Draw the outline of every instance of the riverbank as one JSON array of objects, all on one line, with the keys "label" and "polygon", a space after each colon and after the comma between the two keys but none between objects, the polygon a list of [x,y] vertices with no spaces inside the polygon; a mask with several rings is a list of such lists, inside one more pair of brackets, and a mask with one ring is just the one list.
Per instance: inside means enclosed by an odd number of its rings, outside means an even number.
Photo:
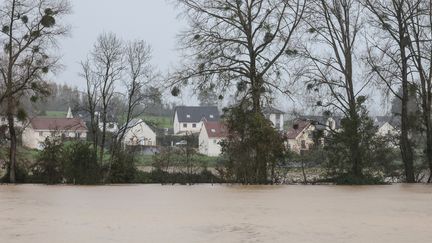
[{"label": "riverbank", "polygon": [[37,243],[54,242],[72,243],[127,242],[264,242],[362,242],[429,242],[432,237],[430,229],[432,222],[432,186],[424,185],[358,186],[235,186],[207,185],[191,186],[130,185],[96,186],[50,186],[36,185],[0,186],[0,239],[4,242],[12,243],[31,242]]}]

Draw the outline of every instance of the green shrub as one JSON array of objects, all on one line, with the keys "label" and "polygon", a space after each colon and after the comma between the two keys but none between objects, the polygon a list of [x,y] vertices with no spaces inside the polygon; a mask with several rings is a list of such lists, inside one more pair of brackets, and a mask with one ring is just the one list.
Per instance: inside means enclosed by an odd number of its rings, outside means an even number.
[{"label": "green shrub", "polygon": [[129,183],[134,182],[137,174],[137,169],[135,165],[136,163],[136,157],[133,151],[124,150],[116,153],[112,158],[111,166],[109,174],[109,183]]},{"label": "green shrub", "polygon": [[62,182],[64,177],[63,162],[63,145],[60,140],[53,140],[47,139],[44,144],[44,148],[38,156],[37,162],[35,164],[32,169],[32,174],[31,178],[32,182],[44,183],[49,184],[57,184]]},{"label": "green shrub", "polygon": [[88,184],[98,184],[101,182],[102,168],[98,163],[96,154],[91,144],[82,142],[74,142],[64,149],[65,176],[67,183],[87,185]]},{"label": "green shrub", "polygon": [[337,177],[332,180],[335,184],[340,185],[383,185],[388,184],[383,181],[382,177],[366,176],[357,177],[352,175],[353,174],[344,174]]}]

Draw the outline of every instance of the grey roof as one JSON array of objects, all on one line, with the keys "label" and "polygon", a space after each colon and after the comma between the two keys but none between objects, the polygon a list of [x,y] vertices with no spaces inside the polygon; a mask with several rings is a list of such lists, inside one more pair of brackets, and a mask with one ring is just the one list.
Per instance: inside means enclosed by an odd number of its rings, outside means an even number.
[{"label": "grey roof", "polygon": [[218,121],[220,120],[220,116],[218,108],[215,106],[178,106],[175,110],[175,115],[177,112],[178,120],[179,122],[186,123],[192,123],[192,122],[196,123],[200,122],[204,118],[208,121]]},{"label": "grey roof", "polygon": [[280,110],[273,107],[264,107],[263,110],[262,110],[264,114],[284,114],[284,112]]},{"label": "grey roof", "polygon": [[138,118],[133,118],[135,119],[130,120],[129,125],[129,127],[134,127],[142,123],[144,123],[144,122],[143,120]]}]

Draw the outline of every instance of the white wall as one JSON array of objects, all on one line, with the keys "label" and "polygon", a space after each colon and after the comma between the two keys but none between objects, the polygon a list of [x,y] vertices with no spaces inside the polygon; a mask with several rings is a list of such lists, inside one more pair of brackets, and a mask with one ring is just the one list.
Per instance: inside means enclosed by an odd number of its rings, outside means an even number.
[{"label": "white wall", "polygon": [[389,136],[387,135],[394,136],[398,134],[398,131],[392,126],[387,122],[385,124],[378,128],[377,135],[384,136]]},{"label": "white wall", "polygon": [[142,122],[137,125],[129,129],[128,130],[125,134],[125,136],[124,140],[126,144],[127,145],[132,146],[137,145],[156,146],[157,144],[156,137],[156,133],[144,122]]},{"label": "white wall", "polygon": [[[277,114],[270,114],[269,116],[269,120],[273,123],[273,127],[278,130],[283,130],[284,128],[284,115],[282,114],[280,114],[280,118],[278,120],[277,118]],[[278,125],[277,127],[275,126]]]},{"label": "white wall", "polygon": [[177,112],[175,112],[173,123],[173,126],[174,134],[178,134],[180,130],[180,125],[178,119]]},{"label": "white wall", "polygon": [[209,138],[206,130],[203,126],[202,128],[199,135],[199,152],[202,154],[212,157],[217,157],[221,155],[221,147],[219,143],[223,140],[220,138]]},{"label": "white wall", "polygon": [[[179,134],[188,132],[191,133],[199,133],[203,124],[203,122],[201,121],[197,123],[180,123],[178,120],[177,112],[176,111],[174,118],[174,122],[173,126],[174,130],[174,134]],[[193,127],[193,124],[197,125],[195,126],[197,127]],[[184,127],[185,126],[187,127]]]},{"label": "white wall", "polygon": [[[288,145],[290,150],[294,152],[299,154],[303,150],[309,150],[314,144],[313,138],[311,136],[316,128],[313,126],[309,126],[308,128],[303,131],[298,135],[296,139],[288,139]],[[302,145],[304,142],[304,148]]]},{"label": "white wall", "polygon": [[22,140],[23,146],[31,149],[35,149],[42,150],[43,148],[43,143],[45,142],[47,138],[54,137],[59,137],[63,136],[67,138],[77,138],[76,134],[79,133],[80,135],[79,139],[86,140],[87,136],[87,132],[85,131],[57,131],[39,130],[35,130],[30,127],[26,127],[28,128],[25,128],[22,134]]}]

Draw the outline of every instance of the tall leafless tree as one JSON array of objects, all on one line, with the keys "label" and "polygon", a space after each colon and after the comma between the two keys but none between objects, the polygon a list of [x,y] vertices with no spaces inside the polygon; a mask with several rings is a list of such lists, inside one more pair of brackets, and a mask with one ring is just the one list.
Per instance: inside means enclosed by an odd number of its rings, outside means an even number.
[{"label": "tall leafless tree", "polygon": [[[151,47],[143,41],[135,41],[127,44],[125,48],[126,57],[125,58],[126,66],[125,70],[126,74],[124,85],[127,91],[126,94],[126,104],[127,102],[126,111],[125,123],[121,128],[117,139],[119,143],[123,142],[125,134],[130,125],[132,119],[142,114],[145,103],[150,97],[144,92],[145,90],[155,78],[155,74],[154,69],[150,62],[151,60]],[[138,108],[142,108],[139,111]]]},{"label": "tall leafless tree", "polygon": [[17,115],[20,99],[25,96],[32,97],[33,102],[40,96],[46,96],[48,92],[45,80],[46,74],[55,69],[59,59],[55,57],[53,50],[57,47],[56,42],[58,38],[67,34],[69,28],[61,24],[62,18],[70,12],[70,6],[68,0],[5,0],[0,7],[0,19],[1,25],[0,42],[2,46],[0,53],[0,72],[2,85],[0,85],[0,103],[5,102],[7,120],[10,138],[9,169],[9,181],[13,184],[16,180],[15,172],[16,168],[17,135],[15,127],[14,119]]},{"label": "tall leafless tree", "polygon": [[85,111],[89,114],[90,120],[90,132],[92,137],[94,148],[95,157],[97,157],[98,146],[99,130],[99,121],[97,111],[100,99],[98,95],[99,87],[99,83],[96,78],[91,68],[90,61],[88,60],[81,63],[82,70],[81,77],[85,79],[86,81],[85,107]]},{"label": "tall leafless tree", "polygon": [[[84,75],[87,80],[88,85],[87,90],[89,102],[89,108],[95,105],[100,109],[96,117],[93,117],[93,123],[94,119],[99,120],[102,126],[101,131],[101,140],[99,144],[99,159],[100,163],[103,163],[104,158],[107,130],[108,118],[108,114],[112,99],[114,95],[116,85],[122,77],[122,73],[124,69],[124,53],[123,43],[114,33],[103,33],[98,38],[88,60],[82,65]],[[94,116],[94,113],[89,115]],[[97,124],[98,128],[99,130],[99,124]]]},{"label": "tall leafless tree", "polygon": [[307,20],[309,27],[310,38],[307,45],[305,45],[305,55],[310,66],[309,71],[305,73],[307,88],[317,94],[323,95],[317,103],[318,105],[327,109],[335,109],[337,113],[342,113],[351,125],[344,128],[349,129],[348,133],[352,135],[347,146],[350,152],[350,160],[352,164],[352,174],[358,177],[362,176],[362,167],[363,161],[361,147],[362,137],[360,133],[361,122],[360,115],[361,110],[360,107],[365,100],[364,91],[368,84],[362,81],[360,73],[359,60],[361,49],[359,46],[361,42],[361,32],[363,28],[362,16],[364,7],[357,0],[315,0],[308,3],[308,11],[311,14]]},{"label": "tall leafless tree", "polygon": [[205,0],[201,1],[191,0],[178,0],[179,5],[184,9],[184,14],[189,23],[190,28],[180,34],[181,42],[185,55],[185,60],[189,60],[180,72],[173,76],[176,83],[191,81],[197,88],[215,88],[223,91],[236,84],[242,87],[246,95],[252,102],[254,112],[261,112],[263,95],[269,90],[278,90],[284,93],[289,93],[289,89],[284,81],[289,73],[286,65],[295,53],[295,45],[294,36],[302,20],[305,8],[306,0]]},{"label": "tall leafless tree", "polygon": [[[287,81],[292,72],[289,68],[290,61],[294,60],[297,53],[297,31],[302,22],[307,0],[220,0],[178,0],[179,6],[184,9],[183,13],[189,23],[190,28],[179,35],[185,55],[185,66],[173,78],[174,84],[188,83],[199,89],[207,89],[221,92],[225,94],[233,87],[237,88],[240,101],[244,109],[250,110],[249,114],[258,120],[263,121],[262,109],[266,97],[271,98],[272,92],[277,91],[284,94],[289,94],[291,89]],[[250,151],[254,155],[250,164],[255,183],[268,183],[268,167],[275,161],[268,161],[270,157],[260,144],[256,144]],[[251,127],[247,134],[257,134],[261,131],[252,130],[259,127]],[[178,89],[174,87],[173,94],[175,94]]]},{"label": "tall leafless tree", "polygon": [[[410,88],[413,82],[411,78],[411,71],[412,63],[410,49],[410,35],[409,33],[411,21],[418,13],[416,10],[421,0],[363,0],[364,5],[368,9],[372,16],[370,23],[375,29],[374,34],[370,36],[369,53],[367,60],[371,67],[373,73],[396,97],[400,99],[402,104],[400,146],[402,158],[405,169],[406,182],[411,183],[415,183],[414,155],[411,138],[412,136],[412,129],[409,118],[411,114],[408,106],[410,97]],[[398,86],[402,88],[402,95],[398,95],[397,90]]]},{"label": "tall leafless tree", "polygon": [[409,29],[408,29],[410,38],[409,47],[413,61],[415,70],[413,76],[418,79],[415,86],[417,87],[421,102],[421,112],[422,122],[426,136],[426,147],[425,151],[426,157],[426,161],[429,167],[430,175],[428,181],[430,183],[432,179],[432,113],[431,115],[432,109],[432,1],[424,0],[418,2],[414,1],[408,3],[413,5],[413,13],[410,17],[409,22]]}]

